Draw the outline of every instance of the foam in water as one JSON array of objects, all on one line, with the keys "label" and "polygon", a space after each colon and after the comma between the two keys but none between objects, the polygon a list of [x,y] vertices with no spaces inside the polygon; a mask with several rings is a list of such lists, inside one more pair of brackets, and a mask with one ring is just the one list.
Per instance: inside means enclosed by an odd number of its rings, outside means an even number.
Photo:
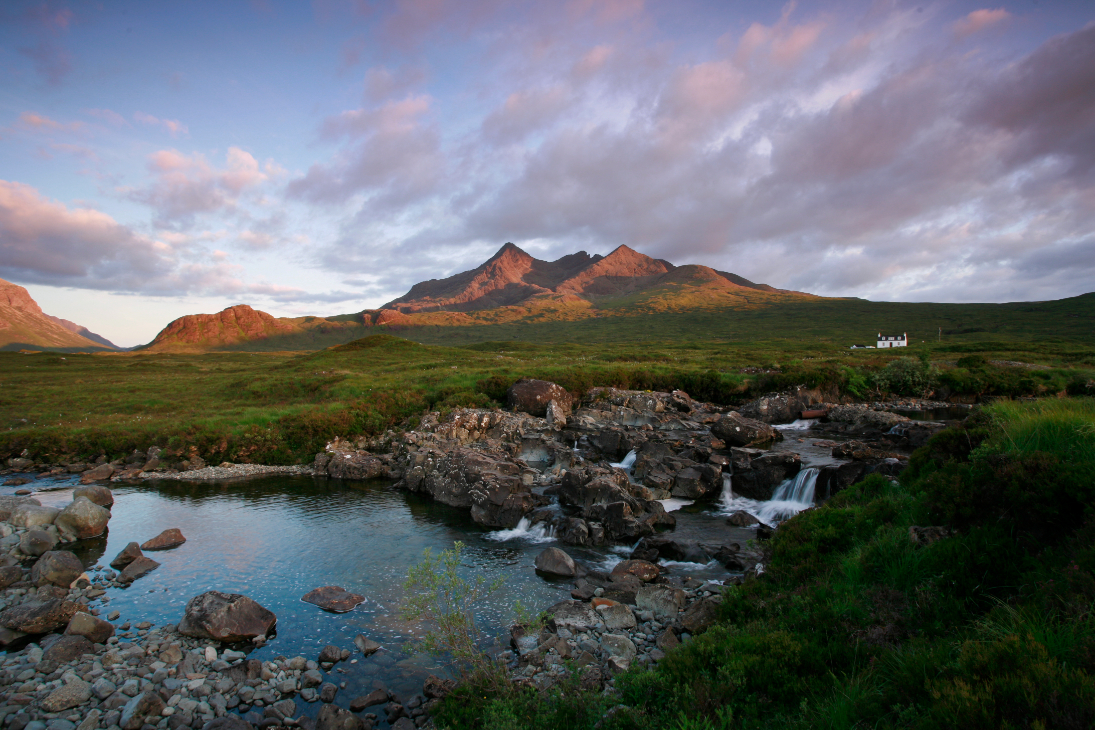
[{"label": "foam in water", "polygon": [[788,424],[782,424],[773,426],[776,430],[793,431],[807,430],[817,423],[819,419],[798,419],[793,422]]},{"label": "foam in water", "polygon": [[694,501],[685,499],[675,498],[670,498],[662,500],[658,500],[663,506],[666,512],[670,512],[678,510],[684,506],[688,506],[694,503]]},{"label": "foam in water", "polygon": [[517,539],[521,539],[533,543],[542,543],[555,541],[554,528],[546,523],[538,523],[532,526],[527,518],[521,518],[517,526],[510,529],[489,532],[483,536],[487,539],[502,542]]},{"label": "foam in water", "polygon": [[730,477],[724,474],[724,487],[721,502],[721,510],[725,515],[738,511],[745,511],[753,515],[765,524],[772,525],[782,521],[812,506],[814,501],[816,482],[819,472],[817,468],[804,468],[792,479],[786,480],[774,492],[771,500],[762,502],[742,497],[735,497],[732,492]]},{"label": "foam in water", "polygon": [[626,471],[630,474],[632,468],[637,458],[637,454],[635,450],[632,450],[627,453],[622,461],[618,463],[611,463],[610,466],[622,469]]}]

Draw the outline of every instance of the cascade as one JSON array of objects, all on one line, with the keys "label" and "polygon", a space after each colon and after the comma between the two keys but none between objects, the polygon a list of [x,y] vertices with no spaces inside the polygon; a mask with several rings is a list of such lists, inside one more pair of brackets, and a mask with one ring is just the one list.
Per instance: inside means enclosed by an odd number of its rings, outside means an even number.
[{"label": "cascade", "polygon": [[788,480],[779,486],[772,497],[772,502],[790,502],[804,505],[804,508],[813,505],[816,482],[820,469],[809,467],[801,470],[793,480]]},{"label": "cascade", "polygon": [[627,453],[622,461],[617,463],[610,463],[610,466],[623,469],[629,473],[637,458],[637,454],[635,450],[632,450]]},{"label": "cascade", "polygon": [[502,542],[515,539],[524,539],[534,543],[550,542],[555,539],[555,527],[543,522],[532,525],[528,518],[522,517],[516,527],[509,529],[495,531],[487,533],[484,537],[491,540]]}]

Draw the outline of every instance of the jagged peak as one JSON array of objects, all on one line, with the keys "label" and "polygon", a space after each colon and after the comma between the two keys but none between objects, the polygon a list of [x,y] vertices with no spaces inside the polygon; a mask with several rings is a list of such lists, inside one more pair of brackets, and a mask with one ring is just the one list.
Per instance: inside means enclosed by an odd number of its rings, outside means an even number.
[{"label": "jagged peak", "polygon": [[516,245],[511,242],[508,242],[499,249],[497,253],[486,262],[486,266],[503,259],[510,259],[524,261],[534,260],[532,256]]}]

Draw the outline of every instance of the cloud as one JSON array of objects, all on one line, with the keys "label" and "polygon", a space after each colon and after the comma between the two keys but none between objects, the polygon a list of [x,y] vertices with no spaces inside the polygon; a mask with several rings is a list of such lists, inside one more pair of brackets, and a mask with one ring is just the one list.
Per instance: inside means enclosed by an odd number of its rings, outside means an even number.
[{"label": "cloud", "polygon": [[282,169],[269,159],[263,166],[249,153],[237,147],[231,147],[227,150],[225,167],[217,168],[200,154],[187,155],[174,149],[160,150],[149,156],[147,166],[154,179],[150,185],[137,188],[120,188],[120,192],[130,199],[153,207],[156,212],[158,225],[166,227],[191,225],[196,215],[218,211],[232,211],[236,209],[241,197],[270,180],[283,174]]},{"label": "cloud", "polygon": [[169,119],[162,119],[139,111],[133,114],[134,120],[142,124],[153,126],[161,126],[169,132],[172,137],[177,137],[180,135],[188,135],[188,130],[187,126],[177,120]]},{"label": "cloud", "polygon": [[556,85],[549,88],[515,92],[508,96],[501,108],[497,109],[487,116],[483,122],[483,133],[486,138],[494,143],[505,144],[518,141],[536,130],[545,128],[555,121],[569,104],[569,91],[561,85]]},{"label": "cloud", "polygon": [[90,108],[83,111],[88,115],[94,117],[106,122],[111,125],[117,127],[124,127],[130,125],[123,116],[109,109],[104,109]]},{"label": "cloud", "polygon": [[997,25],[1011,18],[1011,14],[1004,8],[982,9],[973,11],[955,23],[953,27],[955,34],[961,37],[969,36],[992,26]]},{"label": "cloud", "polygon": [[23,112],[19,118],[19,125],[23,128],[30,131],[73,132],[79,132],[84,126],[83,122],[77,121],[66,123],[58,122],[48,117],[32,112]]}]

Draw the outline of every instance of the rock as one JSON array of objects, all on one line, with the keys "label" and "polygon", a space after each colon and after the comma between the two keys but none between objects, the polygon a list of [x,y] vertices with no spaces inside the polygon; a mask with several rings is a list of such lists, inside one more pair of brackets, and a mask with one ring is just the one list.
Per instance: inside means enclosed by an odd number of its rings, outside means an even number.
[{"label": "rock", "polygon": [[548,613],[548,626],[553,632],[561,628],[582,630],[591,628],[597,624],[600,620],[599,616],[590,604],[572,600],[567,600],[556,604],[548,608],[545,613]]},{"label": "rock", "polygon": [[239,716],[234,714],[227,714],[222,717],[217,718],[203,725],[201,730],[254,730],[254,726]]},{"label": "rock", "polygon": [[122,730],[140,730],[145,723],[146,719],[158,721],[165,706],[164,702],[156,692],[148,691],[134,697],[125,704],[118,723]]},{"label": "rock", "polygon": [[43,660],[52,661],[58,664],[65,664],[85,654],[95,654],[94,644],[84,636],[67,634],[62,636],[51,645],[43,654]]},{"label": "rock", "polygon": [[535,561],[535,567],[537,571],[557,576],[572,577],[578,574],[577,567],[573,559],[564,551],[556,547],[548,547],[538,555]]},{"label": "rock", "polygon": [[125,584],[131,583],[136,580],[151,572],[160,566],[158,562],[142,555],[131,562],[120,573],[117,580]]},{"label": "rock", "polygon": [[57,537],[46,531],[33,529],[25,532],[19,543],[19,550],[25,554],[33,556],[40,556],[46,552],[53,549],[57,543]]},{"label": "rock", "polygon": [[77,678],[72,678],[69,682],[51,692],[42,702],[41,709],[46,712],[55,713],[73,708],[89,700],[91,696],[91,688],[89,684]]},{"label": "rock", "polygon": [[885,433],[895,426],[910,421],[908,417],[884,411],[876,411],[863,404],[839,405],[832,408],[828,414],[829,421],[834,423],[845,424],[844,429],[846,433],[853,433],[868,434],[876,432]]},{"label": "rock", "polygon": [[400,717],[391,724],[391,730],[415,730],[416,726],[413,721],[406,717]]},{"label": "rock", "polygon": [[834,387],[810,389],[803,386],[797,386],[788,391],[780,393],[771,393],[756,399],[742,406],[739,411],[743,416],[771,424],[792,422],[800,418],[802,411],[820,408],[823,403],[835,401],[839,398],[839,391]]},{"label": "rock", "polygon": [[751,514],[743,510],[738,510],[729,516],[726,521],[728,524],[739,527],[748,527],[759,523],[759,520]]},{"label": "rock", "polygon": [[381,648],[380,644],[366,637],[362,634],[359,634],[355,637],[354,642],[358,649],[367,657],[373,654]]},{"label": "rock", "polygon": [[333,645],[326,645],[321,651],[317,660],[321,664],[327,663],[332,664],[341,661],[341,650],[337,647]]},{"label": "rock", "polygon": [[143,557],[143,554],[137,542],[131,542],[111,561],[110,566],[116,569],[120,569],[124,568],[131,563],[138,557]]},{"label": "rock", "polygon": [[680,645],[680,642],[672,628],[668,628],[657,637],[656,642],[656,646],[664,652],[667,652]]},{"label": "rock", "polygon": [[784,481],[796,475],[801,469],[801,461],[798,454],[787,452],[771,452],[751,458],[749,468],[745,470],[735,470],[733,478],[733,491],[736,496],[742,496],[759,501],[769,500],[778,486]]},{"label": "rock", "polygon": [[718,613],[718,602],[710,598],[704,598],[692,604],[681,618],[681,626],[683,630],[693,635],[702,633],[716,621]]},{"label": "rock", "polygon": [[320,710],[315,720],[315,730],[365,730],[365,722],[348,710],[326,703]]},{"label": "rock", "polygon": [[644,585],[638,589],[636,596],[636,605],[639,610],[651,611],[657,619],[664,621],[676,619],[679,610],[685,606],[686,596],[683,590],[664,585]]},{"label": "rock", "polygon": [[368,480],[387,476],[389,472],[388,464],[380,458],[367,452],[361,451],[337,451],[331,453],[327,461],[326,472],[333,478],[352,480]]},{"label": "rock", "polygon": [[637,655],[635,644],[624,634],[604,634],[601,643],[610,661],[614,660],[616,670],[626,670]]},{"label": "rock", "polygon": [[58,514],[54,522],[64,537],[69,540],[85,539],[102,535],[106,528],[111,516],[109,510],[91,501],[88,497],[78,496]]},{"label": "rock", "polygon": [[713,557],[705,547],[695,542],[658,536],[641,539],[631,554],[631,559],[642,559],[652,562],[658,558],[679,562],[690,562],[704,564],[710,562]]},{"label": "rock", "polygon": [[730,412],[720,417],[711,428],[713,434],[732,446],[746,446],[756,444],[761,444],[782,439],[781,432],[762,422],[745,417],[735,412]]},{"label": "rock", "polygon": [[302,683],[302,687],[306,689],[317,687],[321,684],[323,679],[321,674],[318,669],[307,669],[302,675],[301,681]]},{"label": "rock", "polygon": [[80,497],[85,497],[97,505],[109,509],[113,506],[114,500],[113,495],[110,489],[104,486],[95,484],[96,485],[81,486],[73,490],[72,495],[74,500]]},{"label": "rock", "polygon": [[508,389],[506,396],[508,405],[512,410],[523,412],[536,417],[545,417],[550,402],[555,401],[559,411],[564,418],[570,414],[573,398],[568,391],[556,384],[548,381],[532,379],[521,379]]},{"label": "rock", "polygon": [[20,486],[31,483],[33,481],[29,478],[23,477],[16,477],[5,480],[3,483],[3,486]]},{"label": "rock", "polygon": [[15,566],[5,566],[0,569],[0,588],[6,588],[23,579],[23,570],[17,565]]},{"label": "rock", "polygon": [[60,509],[34,504],[21,504],[12,511],[8,521],[12,526],[19,527],[32,528],[52,524],[59,513]]},{"label": "rock", "polygon": [[78,609],[78,604],[60,599],[51,599],[40,603],[26,603],[6,609],[0,615],[0,625],[13,630],[29,634],[39,634],[54,631],[66,626]]},{"label": "rock", "polygon": [[548,426],[560,429],[566,426],[568,413],[568,410],[562,406],[554,399],[548,402],[545,412],[545,419]]},{"label": "rock", "polygon": [[[371,706],[387,703],[391,697],[390,693],[385,689],[377,688],[364,697],[360,699],[362,709]],[[355,699],[354,702],[360,701]]]},{"label": "rock", "polygon": [[48,551],[41,556],[32,568],[30,577],[31,581],[40,586],[50,584],[65,588],[70,587],[83,572],[83,566],[77,557],[69,551]]},{"label": "rock", "polygon": [[427,698],[436,699],[440,699],[446,696],[456,688],[456,683],[450,679],[442,679],[432,674],[428,676],[423,685],[423,693]]},{"label": "rock", "polygon": [[327,611],[338,613],[347,612],[366,600],[364,596],[352,593],[343,588],[336,586],[327,586],[314,589],[303,596],[300,600],[318,606]]},{"label": "rock", "polygon": [[184,618],[179,622],[177,629],[180,634],[200,638],[228,642],[247,640],[267,634],[276,623],[276,615],[253,600],[240,594],[229,594],[217,591],[209,591],[193,598],[186,605]]},{"label": "rock", "polygon": [[837,494],[844,489],[856,483],[865,477],[868,472],[868,465],[863,462],[850,462],[831,466],[822,467],[815,483],[815,496],[818,501],[826,500]]},{"label": "rock", "polygon": [[626,560],[614,566],[611,572],[612,576],[625,575],[632,575],[644,582],[650,582],[656,579],[660,573],[658,566],[648,561],[635,559],[637,560]]},{"label": "rock", "polygon": [[185,543],[186,539],[178,528],[171,528],[164,531],[154,538],[145,542],[140,545],[140,549],[149,551],[160,550],[164,550],[176,547]]},{"label": "rock", "polygon": [[88,484],[98,481],[106,481],[110,479],[115,472],[115,467],[109,463],[94,467],[82,473],[80,478],[81,484]]},{"label": "rock", "polygon": [[65,630],[65,634],[85,637],[92,643],[105,644],[115,631],[113,625],[108,622],[86,613],[80,612],[73,616]]},{"label": "rock", "polygon": [[324,682],[319,689],[319,697],[321,702],[328,703],[333,703],[338,691],[338,686],[329,682]]},{"label": "rock", "polygon": [[613,605],[601,605],[596,608],[597,612],[601,615],[606,627],[610,630],[617,630],[634,628],[636,625],[636,620],[634,615],[630,609],[625,605],[617,603]]}]

